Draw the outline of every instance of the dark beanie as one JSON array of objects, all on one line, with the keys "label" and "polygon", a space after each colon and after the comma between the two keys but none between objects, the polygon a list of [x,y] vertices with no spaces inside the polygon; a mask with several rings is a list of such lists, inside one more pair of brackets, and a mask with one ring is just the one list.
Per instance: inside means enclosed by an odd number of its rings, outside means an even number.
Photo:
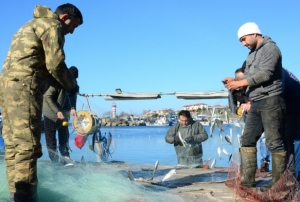
[{"label": "dark beanie", "polygon": [[69,70],[71,73],[73,77],[77,79],[78,77],[78,70],[75,66],[71,66],[69,69]]}]

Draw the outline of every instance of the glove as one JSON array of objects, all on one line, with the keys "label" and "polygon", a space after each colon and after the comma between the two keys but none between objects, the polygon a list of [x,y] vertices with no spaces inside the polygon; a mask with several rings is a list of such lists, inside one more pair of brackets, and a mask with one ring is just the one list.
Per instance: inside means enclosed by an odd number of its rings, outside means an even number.
[{"label": "glove", "polygon": [[181,142],[179,138],[180,137],[176,135],[174,138],[174,144],[181,144]]},{"label": "glove", "polygon": [[79,92],[79,86],[77,85],[70,91],[69,92],[69,96],[71,96],[71,97],[75,95],[75,94]]},{"label": "glove", "polygon": [[185,141],[188,143],[193,143],[194,141],[194,137],[192,136],[188,136],[190,137],[185,138]]}]

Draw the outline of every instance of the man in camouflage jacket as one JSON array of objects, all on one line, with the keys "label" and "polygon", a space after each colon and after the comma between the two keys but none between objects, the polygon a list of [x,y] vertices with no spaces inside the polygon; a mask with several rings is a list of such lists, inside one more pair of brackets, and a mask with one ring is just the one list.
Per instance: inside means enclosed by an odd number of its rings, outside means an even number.
[{"label": "man in camouflage jacket", "polygon": [[51,11],[48,7],[37,5],[34,11],[34,18],[21,27],[14,35],[0,75],[0,105],[3,111],[3,135],[5,142],[5,162],[7,179],[11,200],[20,201],[37,201],[36,190],[38,181],[37,178],[37,158],[42,157],[42,152],[40,140],[41,132],[41,119],[42,113],[43,95],[50,85],[59,84],[68,91],[76,90],[77,85],[76,81],[72,76],[65,63],[64,44],[64,34],[73,33],[76,28],[83,23],[82,13],[73,4],[63,4],[57,8],[55,12]]}]

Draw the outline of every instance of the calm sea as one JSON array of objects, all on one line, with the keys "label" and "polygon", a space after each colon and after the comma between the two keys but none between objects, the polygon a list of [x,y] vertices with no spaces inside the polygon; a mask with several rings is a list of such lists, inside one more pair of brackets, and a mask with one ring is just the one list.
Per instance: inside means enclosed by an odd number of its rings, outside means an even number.
[{"label": "calm sea", "polygon": [[[177,161],[176,154],[173,145],[165,142],[165,135],[171,126],[161,127],[138,126],[134,127],[101,127],[102,136],[111,132],[113,139],[110,150],[112,154],[108,161],[113,160],[129,162],[139,164],[153,164],[158,160],[160,164],[171,165],[176,165]],[[202,143],[203,147],[203,159],[204,161],[210,158],[216,159],[216,167],[226,167],[230,166],[229,159],[230,154],[234,154],[238,153],[239,143],[237,136],[241,134],[240,129],[233,126],[234,125],[223,125],[222,142],[219,136],[219,130],[216,126],[214,130],[213,137],[209,137],[206,141]],[[96,161],[96,154],[89,149],[89,145],[92,144],[92,136],[89,136],[85,145],[81,150],[74,145],[74,139],[76,135],[76,132],[72,132],[74,128],[70,127],[70,132],[71,132],[69,144],[71,149],[70,155],[73,160],[80,161],[83,156],[85,161]],[[41,140],[43,147],[43,156],[39,159],[44,160],[49,160],[48,153],[46,149],[45,135],[43,133]],[[225,135],[230,135],[230,129],[232,132],[232,144],[229,144],[225,139]],[[221,159],[218,155],[217,148],[219,147],[226,150],[228,154],[221,152]],[[204,126],[209,135],[209,126]],[[260,154],[258,151],[258,162],[261,158]]]}]

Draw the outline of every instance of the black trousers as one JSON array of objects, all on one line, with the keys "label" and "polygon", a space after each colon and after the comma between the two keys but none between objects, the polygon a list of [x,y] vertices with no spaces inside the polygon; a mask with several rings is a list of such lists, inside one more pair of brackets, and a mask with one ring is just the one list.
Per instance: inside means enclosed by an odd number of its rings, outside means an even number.
[{"label": "black trousers", "polygon": [[68,126],[62,126],[62,121],[58,120],[55,122],[48,118],[44,116],[45,135],[46,139],[46,143],[50,159],[53,161],[58,161],[59,157],[57,153],[57,148],[56,129],[58,132],[58,136],[59,150],[61,155],[64,156],[68,156],[69,158],[69,143],[68,145],[69,139],[69,133]]},{"label": "black trousers", "polygon": [[274,96],[261,100],[253,102],[247,116],[244,132],[241,138],[242,147],[255,147],[258,140],[262,134],[263,130],[265,133],[266,141],[266,145],[271,153],[285,152],[282,134],[282,127],[286,109],[284,99],[279,96]]}]

